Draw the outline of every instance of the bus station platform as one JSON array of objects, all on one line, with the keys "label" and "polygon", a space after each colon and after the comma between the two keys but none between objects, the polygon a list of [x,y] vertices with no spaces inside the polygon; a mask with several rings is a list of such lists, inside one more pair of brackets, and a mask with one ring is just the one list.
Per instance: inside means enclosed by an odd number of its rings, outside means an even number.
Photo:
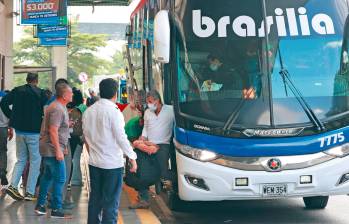
[{"label": "bus station platform", "polygon": [[[84,186],[72,186],[70,193],[76,206],[74,209],[70,210],[72,214],[72,219],[57,219],[49,217],[49,213],[45,216],[37,216],[34,212],[36,202],[24,201],[16,201],[4,193],[2,188],[0,192],[0,224],[34,224],[43,223],[48,224],[52,223],[59,224],[87,224],[88,206],[88,200],[89,192],[88,190],[89,182],[86,159],[86,154],[83,154],[81,161],[81,170],[82,168]],[[154,214],[151,210],[143,209],[130,210],[128,207],[131,203],[135,203],[137,199],[137,194],[133,189],[123,185],[123,190],[121,198],[121,203],[119,209],[119,217],[118,224],[156,224],[160,223],[159,219]],[[8,143],[8,163],[9,171],[12,171],[16,158],[16,154],[15,141],[13,140]],[[10,173],[9,177],[11,177]]]}]

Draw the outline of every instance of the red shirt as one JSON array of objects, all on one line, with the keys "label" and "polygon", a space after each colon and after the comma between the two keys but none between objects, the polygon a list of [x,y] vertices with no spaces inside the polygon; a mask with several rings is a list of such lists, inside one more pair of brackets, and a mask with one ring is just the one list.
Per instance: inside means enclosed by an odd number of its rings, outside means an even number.
[{"label": "red shirt", "polygon": [[116,103],[117,107],[119,108],[121,112],[128,106],[128,104],[124,104]]}]

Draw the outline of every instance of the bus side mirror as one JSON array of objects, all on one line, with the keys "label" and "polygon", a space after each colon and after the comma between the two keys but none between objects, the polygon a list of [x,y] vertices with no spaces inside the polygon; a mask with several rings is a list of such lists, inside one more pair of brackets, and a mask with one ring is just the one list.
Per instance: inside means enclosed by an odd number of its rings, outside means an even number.
[{"label": "bus side mirror", "polygon": [[168,11],[164,10],[160,10],[156,15],[154,21],[154,49],[155,59],[160,62],[163,63],[169,63],[170,53],[170,26],[169,15]]}]

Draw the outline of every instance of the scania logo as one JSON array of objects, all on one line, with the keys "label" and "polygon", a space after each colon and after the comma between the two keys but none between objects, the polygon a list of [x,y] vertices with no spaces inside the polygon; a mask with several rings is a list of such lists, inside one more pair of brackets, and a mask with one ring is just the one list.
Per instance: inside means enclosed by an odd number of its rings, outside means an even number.
[{"label": "scania logo", "polygon": [[279,159],[273,158],[269,160],[268,160],[267,164],[269,169],[272,171],[280,171],[281,169],[281,161]]}]

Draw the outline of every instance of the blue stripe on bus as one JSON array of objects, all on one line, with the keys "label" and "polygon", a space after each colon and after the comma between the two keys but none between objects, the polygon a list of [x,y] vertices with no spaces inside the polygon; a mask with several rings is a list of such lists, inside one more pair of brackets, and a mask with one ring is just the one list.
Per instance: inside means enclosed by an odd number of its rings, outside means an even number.
[{"label": "blue stripe on bus", "polygon": [[[253,157],[276,156],[280,156],[301,155],[317,153],[348,142],[349,136],[349,127],[345,127],[340,129],[318,135],[299,137],[277,138],[232,138],[210,135],[198,132],[191,131],[187,131],[181,128],[175,128],[175,138],[179,143],[196,148],[209,150],[222,155],[237,157]],[[335,143],[332,137],[331,145],[327,146],[326,141],[323,147],[320,147],[321,143],[320,139],[324,137],[338,134],[339,133],[343,133],[345,137],[345,141],[340,143]]]}]

